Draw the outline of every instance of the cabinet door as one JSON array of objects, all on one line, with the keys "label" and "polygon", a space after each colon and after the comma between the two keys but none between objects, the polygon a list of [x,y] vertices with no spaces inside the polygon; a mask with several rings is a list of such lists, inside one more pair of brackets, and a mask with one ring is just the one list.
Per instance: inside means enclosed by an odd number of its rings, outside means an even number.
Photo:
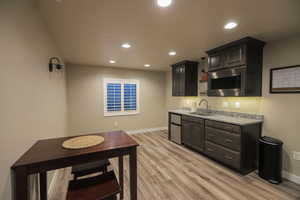
[{"label": "cabinet door", "polygon": [[208,59],[209,65],[209,71],[211,71],[221,68],[226,67],[224,66],[225,64],[225,59],[226,57],[224,53],[222,52],[218,53],[217,53],[209,56],[209,61]]},{"label": "cabinet door", "polygon": [[188,61],[182,61],[182,62],[172,65],[172,95],[175,96],[197,96],[198,94],[198,62]]},{"label": "cabinet door", "polygon": [[233,47],[229,49],[228,49],[227,53],[226,66],[229,67],[244,65],[245,63],[245,57],[244,46],[239,46],[237,47]]},{"label": "cabinet door", "polygon": [[185,96],[185,67],[181,65],[177,65],[179,66],[173,66],[172,71],[172,95],[175,96]]},{"label": "cabinet door", "polygon": [[174,67],[173,65],[172,70],[172,96],[179,96],[179,84],[178,80],[179,80],[178,74],[179,75],[177,67]]},{"label": "cabinet door", "polygon": [[186,121],[182,121],[182,143],[186,146],[191,146],[191,135],[192,123]]},{"label": "cabinet door", "polygon": [[190,147],[199,151],[204,151],[204,142],[205,144],[204,137],[204,125],[202,124],[195,123],[193,122],[183,121],[182,128],[182,138],[184,145]]},{"label": "cabinet door", "polygon": [[204,133],[205,135],[204,125],[202,124],[193,123],[191,130],[191,142],[192,148],[193,148],[200,151],[204,151],[204,146],[205,142]]},{"label": "cabinet door", "polygon": [[179,95],[181,96],[185,96],[185,65],[184,67],[183,65],[179,67]]}]

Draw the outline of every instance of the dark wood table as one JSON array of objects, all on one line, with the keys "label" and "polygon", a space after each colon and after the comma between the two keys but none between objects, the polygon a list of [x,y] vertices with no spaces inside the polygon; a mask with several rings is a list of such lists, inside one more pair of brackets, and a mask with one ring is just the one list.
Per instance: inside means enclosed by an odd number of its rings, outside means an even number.
[{"label": "dark wood table", "polygon": [[119,157],[119,182],[121,189],[121,200],[123,197],[123,156],[129,155],[130,181],[130,194],[131,200],[137,200],[137,149],[138,143],[123,131],[112,131],[114,132],[96,133],[91,135],[99,135],[104,137],[104,142],[96,146],[78,150],[70,150],[62,148],[62,142],[73,137],[68,137],[49,139],[37,141],[29,150],[18,159],[12,167],[13,195],[13,200],[29,200],[28,193],[28,175],[33,174],[39,174],[40,182],[40,190],[41,200],[47,200],[47,171],[63,168],[88,162],[116,157]]}]

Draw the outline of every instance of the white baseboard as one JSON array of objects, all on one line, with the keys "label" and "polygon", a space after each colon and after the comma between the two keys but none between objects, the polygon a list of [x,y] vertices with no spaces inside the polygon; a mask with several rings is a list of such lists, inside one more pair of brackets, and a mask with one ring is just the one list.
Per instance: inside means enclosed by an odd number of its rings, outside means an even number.
[{"label": "white baseboard", "polygon": [[128,131],[125,132],[128,134],[136,134],[150,132],[156,131],[160,131],[167,130],[167,127],[159,127],[155,128],[143,129],[138,130]]},{"label": "white baseboard", "polygon": [[300,184],[300,176],[298,176],[289,172],[285,171],[283,171],[282,174],[283,177],[290,181],[295,183]]},{"label": "white baseboard", "polygon": [[55,185],[57,181],[58,174],[58,170],[55,170],[53,174],[53,176],[48,189],[48,195],[50,198],[51,194],[55,191],[53,191],[55,187]]}]

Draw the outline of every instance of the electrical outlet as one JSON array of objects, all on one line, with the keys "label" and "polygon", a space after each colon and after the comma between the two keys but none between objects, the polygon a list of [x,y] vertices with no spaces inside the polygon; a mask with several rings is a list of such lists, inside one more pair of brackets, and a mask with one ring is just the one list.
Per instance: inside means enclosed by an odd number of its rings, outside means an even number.
[{"label": "electrical outlet", "polygon": [[118,127],[118,122],[115,121],[114,123],[114,127]]},{"label": "electrical outlet", "polygon": [[300,152],[293,151],[292,153],[294,161],[295,160],[296,160],[300,161]]}]

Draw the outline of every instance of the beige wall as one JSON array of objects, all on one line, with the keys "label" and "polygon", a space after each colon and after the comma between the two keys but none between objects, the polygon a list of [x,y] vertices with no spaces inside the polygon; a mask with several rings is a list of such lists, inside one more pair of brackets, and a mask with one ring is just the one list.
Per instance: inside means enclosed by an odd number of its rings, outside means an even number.
[{"label": "beige wall", "polygon": [[264,98],[262,102],[262,112],[265,117],[265,121],[263,129],[263,133],[266,135],[275,137],[284,141],[284,168],[288,171],[300,177],[300,161],[296,161],[292,159],[291,151],[296,151],[300,152],[300,127],[299,129],[300,115],[300,94],[269,94],[269,70],[270,68],[294,65],[300,65],[300,58],[299,54],[300,50],[300,36],[277,42],[267,45],[264,54],[264,72],[263,92]]},{"label": "beige wall", "polygon": [[63,74],[50,74],[48,71],[48,57],[57,55],[57,51],[53,44],[41,19],[31,0],[1,0],[0,3],[0,56],[1,60],[0,83],[0,150],[1,154],[0,159],[0,200],[11,200],[10,170],[10,166],[35,142],[39,139],[66,135],[66,101],[65,80]]},{"label": "beige wall", "polygon": [[[263,128],[263,134],[281,139],[284,143],[284,169],[289,172],[300,176],[300,161],[292,160],[291,151],[300,151],[300,147],[299,143],[300,139],[299,130],[299,123],[300,109],[299,105],[300,99],[300,94],[269,94],[269,70],[270,68],[300,64],[300,58],[299,54],[300,50],[300,37],[295,37],[267,44],[264,50],[263,87],[263,97],[236,98],[214,97],[206,97],[209,101],[211,109],[223,110],[256,114],[262,114],[265,116],[265,120]],[[169,71],[166,75],[166,99],[167,109],[175,109],[181,107],[193,107],[205,96],[193,97],[171,97],[171,74]],[[240,108],[235,107],[236,102],[240,103]],[[228,102],[228,107],[224,107],[224,102]],[[200,68],[204,66],[201,64]]]},{"label": "beige wall", "polygon": [[[67,65],[67,72],[68,110],[68,125],[70,134],[86,133],[119,129],[132,131],[135,130],[162,127],[166,125],[165,110],[165,74],[162,72],[155,72],[138,70],[122,69],[107,67],[77,65]],[[140,114],[134,115],[107,117],[104,117],[103,108],[103,87],[102,82],[103,78],[113,78],[136,79],[140,80]],[[113,126],[116,121],[119,126]]]}]

